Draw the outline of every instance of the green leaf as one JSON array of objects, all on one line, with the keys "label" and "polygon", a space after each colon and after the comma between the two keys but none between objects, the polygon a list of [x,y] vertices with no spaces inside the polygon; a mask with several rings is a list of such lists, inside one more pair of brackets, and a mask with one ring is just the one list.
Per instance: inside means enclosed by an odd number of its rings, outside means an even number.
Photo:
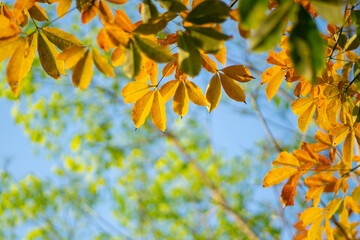
[{"label": "green leaf", "polygon": [[138,74],[140,72],[141,62],[141,56],[133,40],[130,40],[127,47],[126,46],[125,55],[125,60],[123,70],[124,68],[124,73],[130,78],[135,78]]},{"label": "green leaf", "polygon": [[266,16],[265,14],[268,7],[268,0],[241,0],[239,3],[240,25],[245,29],[254,29],[258,27],[261,22]]},{"label": "green leaf", "polygon": [[143,38],[140,37],[135,35],[135,38],[137,45],[144,54],[151,59],[157,62],[162,63],[166,63],[172,61],[174,58],[171,52],[168,48],[163,47],[160,45],[149,39]]},{"label": "green leaf", "polygon": [[352,11],[350,16],[353,24],[354,26],[359,27],[360,25],[360,10],[356,10]]},{"label": "green leaf", "polygon": [[282,32],[286,23],[285,19],[293,7],[293,3],[291,1],[285,3],[281,5],[267,16],[260,25],[255,31],[253,35],[250,39],[250,46],[253,51],[265,51],[271,49],[277,45],[280,41]]},{"label": "green leaf", "polygon": [[155,18],[159,16],[159,13],[156,7],[152,1],[150,0],[144,0],[143,4],[142,5],[141,13],[143,22],[145,23],[149,22],[150,19]]},{"label": "green leaf", "polygon": [[179,12],[187,10],[186,6],[180,1],[178,0],[157,0],[155,1],[159,2],[160,6],[167,10],[172,12],[176,12],[179,13]]},{"label": "green leaf", "polygon": [[290,49],[291,57],[295,67],[296,71],[302,75],[309,80],[314,80],[317,74],[321,72],[324,66],[325,52],[325,44],[323,39],[313,20],[306,10],[301,7],[299,10],[297,23],[295,23],[294,27],[290,35]]},{"label": "green leaf", "polygon": [[190,32],[190,36],[197,40],[195,43],[198,47],[204,50],[205,52],[210,53],[215,53],[222,49],[223,43],[223,41],[226,40],[231,39],[232,37],[219,32],[212,28],[190,27],[185,28]]},{"label": "green leaf", "polygon": [[224,2],[217,0],[208,0],[201,3],[194,8],[188,15],[185,20],[186,21],[191,22],[195,24],[216,23],[221,23],[225,21],[229,15],[230,9]]},{"label": "green leaf", "polygon": [[342,24],[344,20],[344,6],[343,1],[331,0],[318,0],[314,1],[310,1],[315,8],[317,13],[328,22],[338,25]]},{"label": "green leaf", "polygon": [[178,60],[180,64],[180,66],[183,72],[191,76],[195,76],[200,72],[201,68],[201,56],[198,50],[197,49],[194,41],[193,38],[187,35],[182,32],[179,32],[178,37],[178,43],[179,51]]},{"label": "green leaf", "polygon": [[[340,38],[338,41],[338,45],[343,49],[344,49],[347,42],[348,42],[347,35],[345,33],[341,33]],[[337,32],[334,36],[337,42],[337,38],[339,37],[339,35]]]},{"label": "green leaf", "polygon": [[134,32],[139,33],[145,35],[157,34],[157,33],[165,28],[168,22],[172,20],[178,16],[176,13],[171,12],[167,12],[162,14],[158,17],[150,19],[148,23],[144,23],[138,26],[134,31]]}]

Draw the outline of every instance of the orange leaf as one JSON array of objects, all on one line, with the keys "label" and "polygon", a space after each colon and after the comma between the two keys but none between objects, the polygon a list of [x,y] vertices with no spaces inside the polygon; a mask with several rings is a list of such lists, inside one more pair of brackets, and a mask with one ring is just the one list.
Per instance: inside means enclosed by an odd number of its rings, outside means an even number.
[{"label": "orange leaf", "polygon": [[127,2],[129,0],[106,0],[106,1],[117,4],[123,4]]},{"label": "orange leaf", "polygon": [[99,15],[100,21],[104,24],[108,22],[112,23],[114,17],[112,12],[108,5],[107,5],[105,1],[102,1],[100,0],[99,5]]},{"label": "orange leaf", "polygon": [[93,18],[97,15],[99,6],[98,0],[93,0],[95,1],[90,1],[85,4],[82,9],[81,14],[81,20],[83,24],[89,23]]},{"label": "orange leaf", "polygon": [[266,174],[263,181],[263,185],[265,188],[278,184],[291,176],[298,172],[299,171],[295,168],[291,167],[284,166],[286,167],[278,167],[271,170]]},{"label": "orange leaf", "polygon": [[316,109],[316,105],[314,104],[312,104],[306,111],[299,115],[298,122],[298,126],[301,132],[304,133],[307,127],[310,123],[314,114],[314,113]]},{"label": "orange leaf", "polygon": [[203,68],[207,71],[211,73],[216,73],[218,72],[217,68],[217,64],[212,60],[209,57],[209,56],[200,52],[201,56],[201,61]]},{"label": "orange leaf", "polygon": [[252,78],[250,71],[243,65],[234,65],[221,69],[222,72],[230,78],[240,82],[247,82],[255,78],[253,76]]},{"label": "orange leaf", "polygon": [[126,11],[120,10],[115,10],[115,23],[119,25],[125,32],[132,32],[135,28],[134,24],[131,21],[125,12]]},{"label": "orange leaf", "polygon": [[284,78],[285,74],[281,67],[276,66],[274,67],[269,68],[263,73],[262,78],[262,84],[268,83],[266,89],[266,94],[268,98],[269,102],[274,97],[280,86]]},{"label": "orange leaf", "polygon": [[300,173],[296,173],[290,177],[285,185],[283,186],[281,194],[281,200],[282,204],[284,207],[289,206],[293,206],[294,204],[294,198],[296,195],[296,190],[298,182],[300,175]]}]

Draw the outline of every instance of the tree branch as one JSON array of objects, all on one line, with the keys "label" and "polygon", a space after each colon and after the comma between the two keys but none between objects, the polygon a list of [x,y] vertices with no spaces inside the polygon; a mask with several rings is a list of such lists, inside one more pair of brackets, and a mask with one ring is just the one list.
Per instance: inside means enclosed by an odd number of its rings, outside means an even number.
[{"label": "tree branch", "polygon": [[252,240],[259,240],[258,236],[251,229],[247,224],[245,220],[230,206],[222,195],[219,188],[215,185],[197,163],[180,143],[176,137],[172,133],[168,132],[164,135],[168,138],[173,141],[173,142],[180,152],[185,156],[187,160],[195,169],[199,174],[205,185],[211,190],[212,198],[231,216],[235,219],[236,224],[241,230],[245,234]]}]

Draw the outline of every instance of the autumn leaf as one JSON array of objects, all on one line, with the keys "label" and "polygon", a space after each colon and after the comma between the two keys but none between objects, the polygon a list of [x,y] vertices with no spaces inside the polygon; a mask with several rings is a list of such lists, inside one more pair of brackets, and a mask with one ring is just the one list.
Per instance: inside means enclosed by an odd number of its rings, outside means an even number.
[{"label": "autumn leaf", "polygon": [[271,170],[266,174],[263,181],[263,185],[265,188],[278,184],[291,176],[298,172],[298,170],[297,169],[292,167],[285,166],[283,167],[278,167]]},{"label": "autumn leaf", "polygon": [[76,46],[74,47],[70,47],[65,50],[59,54],[57,58],[65,62],[65,69],[68,70],[74,67],[83,57],[86,51],[86,48],[81,46]]},{"label": "autumn leaf", "polygon": [[227,95],[232,99],[239,102],[246,102],[246,97],[245,92],[241,85],[234,80],[228,77],[224,74],[219,73],[221,74],[220,75],[221,83]]},{"label": "autumn leaf", "polygon": [[115,77],[114,70],[113,66],[111,65],[107,59],[107,58],[100,54],[100,53],[96,48],[92,48],[92,53],[93,61],[98,70],[105,74],[107,76],[111,77]]},{"label": "autumn leaf", "polygon": [[58,52],[53,44],[48,40],[46,36],[41,33],[38,33],[38,52],[41,64],[46,73],[53,78],[58,79],[60,79],[60,74],[64,75],[66,74],[64,68],[64,62],[56,58],[58,57]]},{"label": "autumn leaf", "polygon": [[262,84],[263,84],[267,83],[266,92],[269,102],[270,102],[273,97],[274,97],[280,86],[284,78],[285,74],[285,73],[282,68],[278,66],[268,68],[263,74],[262,77]]},{"label": "autumn leaf", "polygon": [[155,91],[153,90],[151,90],[138,100],[136,102],[133,108],[132,113],[132,118],[136,128],[138,128],[144,124],[147,116],[148,116],[152,107],[154,96]]},{"label": "autumn leaf", "polygon": [[164,102],[168,102],[174,95],[177,90],[178,87],[180,83],[180,81],[176,80],[171,80],[163,85],[159,90],[163,98]]},{"label": "autumn leaf", "polygon": [[189,96],[186,88],[184,83],[181,82],[178,86],[173,99],[173,108],[174,112],[182,117],[186,115],[188,111],[189,101]]},{"label": "autumn leaf", "polygon": [[86,50],[85,54],[81,60],[76,64],[73,70],[72,79],[73,84],[75,87],[79,87],[81,90],[85,90],[87,88],[91,81],[93,73],[93,65],[92,54],[90,50]]},{"label": "autumn leaf", "polygon": [[17,97],[21,88],[22,79],[26,76],[30,70],[36,53],[37,47],[37,40],[36,33],[33,34],[26,38],[18,47],[15,52],[11,57],[9,61],[7,66],[7,70],[6,74],[7,80],[12,92],[14,93],[15,97]]},{"label": "autumn leaf", "polygon": [[216,109],[221,98],[222,89],[221,84],[221,82],[219,76],[216,74],[211,78],[206,91],[206,97],[210,105],[208,108],[209,113],[215,109]]},{"label": "autumn leaf", "polygon": [[154,96],[153,103],[151,109],[151,118],[154,125],[160,130],[164,132],[165,132],[166,126],[166,120],[165,103],[163,99],[161,93],[160,95],[159,91],[155,91]]},{"label": "autumn leaf", "polygon": [[125,103],[134,103],[142,97],[147,93],[148,93],[150,89],[152,86],[146,83],[137,81],[132,81],[124,86],[121,93],[124,98]]},{"label": "autumn leaf", "polygon": [[82,44],[75,36],[64,31],[60,29],[52,27],[44,27],[46,28],[42,28],[42,31],[47,38],[60,49],[63,50],[69,47],[76,46],[81,46]]},{"label": "autumn leaf", "polygon": [[201,88],[199,87],[194,83],[186,80],[185,83],[185,84],[189,98],[194,104],[201,106],[205,106],[209,105],[209,104],[206,98],[202,92]]},{"label": "autumn leaf", "polygon": [[233,65],[222,69],[221,70],[224,74],[230,78],[243,83],[247,82],[255,78],[253,77],[252,77],[250,72],[245,65]]}]

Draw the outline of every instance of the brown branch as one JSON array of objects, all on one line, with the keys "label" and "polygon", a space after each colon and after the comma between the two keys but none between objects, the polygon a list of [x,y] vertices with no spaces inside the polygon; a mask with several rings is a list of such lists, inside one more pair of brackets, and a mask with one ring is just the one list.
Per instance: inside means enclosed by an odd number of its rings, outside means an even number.
[{"label": "brown branch", "polygon": [[278,143],[275,139],[270,129],[261,112],[259,108],[255,97],[254,94],[251,93],[249,94],[253,104],[254,109],[262,124],[268,136],[268,137],[276,149],[277,152],[282,152],[282,149]]},{"label": "brown branch", "polygon": [[238,0],[233,0],[231,4],[230,3],[229,8],[231,8],[236,4]]},{"label": "brown branch", "polygon": [[243,233],[253,240],[260,240],[257,236],[251,229],[247,224],[245,220],[228,204],[226,200],[221,193],[220,189],[214,184],[208,176],[203,170],[180,143],[176,137],[172,133],[168,132],[164,135],[168,138],[173,141],[173,142],[180,152],[185,156],[187,160],[195,169],[199,173],[200,177],[206,186],[211,190],[212,198],[231,216],[235,219],[236,225],[240,228]]}]

